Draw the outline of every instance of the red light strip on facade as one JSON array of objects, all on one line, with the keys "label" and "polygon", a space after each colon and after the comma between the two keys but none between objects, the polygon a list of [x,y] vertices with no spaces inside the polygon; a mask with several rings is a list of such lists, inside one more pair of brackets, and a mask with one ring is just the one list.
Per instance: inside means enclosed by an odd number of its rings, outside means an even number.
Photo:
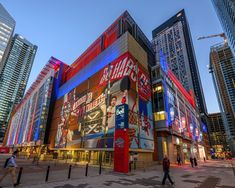
[{"label": "red light strip on facade", "polygon": [[190,89],[190,92],[188,93],[185,88],[184,88],[180,82],[174,74],[169,68],[168,70],[168,75],[173,82],[182,94],[192,106],[194,109],[195,107],[195,103],[193,93]]}]

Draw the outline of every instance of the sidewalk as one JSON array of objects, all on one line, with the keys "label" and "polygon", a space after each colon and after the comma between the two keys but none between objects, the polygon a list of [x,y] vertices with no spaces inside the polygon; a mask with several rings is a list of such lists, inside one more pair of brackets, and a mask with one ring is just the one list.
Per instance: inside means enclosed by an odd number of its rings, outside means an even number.
[{"label": "sidewalk", "polygon": [[[108,187],[119,188],[154,188],[163,187],[161,183],[163,175],[160,165],[155,167],[155,169],[145,171],[137,171],[130,173],[126,175],[121,174],[112,172],[92,177],[84,178],[62,182],[55,182],[51,183],[32,186],[28,186],[25,188],[48,188],[52,187],[59,188],[104,188]],[[218,170],[213,169],[209,168],[209,172],[205,167],[191,168],[187,165],[185,165],[180,168],[172,168],[171,175],[175,182],[175,187],[180,188],[186,187],[184,188],[235,188],[235,180],[229,168],[225,169],[218,168]],[[168,184],[164,187],[173,187]]]},{"label": "sidewalk", "polygon": [[[162,187],[161,183],[163,175],[162,166],[155,164],[148,168],[138,169],[127,174],[122,174],[113,172],[112,169],[102,169],[102,174],[99,176],[99,168],[95,167],[89,166],[87,178],[85,175],[85,166],[73,166],[71,172],[71,180],[68,180],[68,172],[69,166],[66,164],[51,165],[51,170],[49,174],[49,182],[45,183],[47,164],[39,165],[32,165],[30,160],[18,160],[18,165],[24,167],[21,182],[22,184],[18,187],[35,188],[53,187],[57,188],[61,187],[68,188],[104,188],[109,187],[126,188],[128,185],[128,188],[153,188]],[[203,162],[199,161],[198,167],[192,168],[190,164],[187,164],[180,166],[172,164],[170,173],[176,184],[175,187],[184,188],[182,187],[191,188],[235,188],[235,177],[232,170],[231,161],[209,161]],[[11,180],[9,175],[1,184],[4,187],[11,187],[10,184]],[[210,187],[211,184],[215,186]]]}]

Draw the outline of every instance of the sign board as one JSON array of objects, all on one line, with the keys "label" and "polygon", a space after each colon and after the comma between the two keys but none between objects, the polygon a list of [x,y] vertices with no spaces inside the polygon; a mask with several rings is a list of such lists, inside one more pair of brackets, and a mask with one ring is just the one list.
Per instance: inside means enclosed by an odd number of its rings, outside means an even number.
[{"label": "sign board", "polygon": [[117,106],[116,105],[115,118],[115,127],[114,146],[114,171],[124,173],[128,173],[129,168],[129,138],[128,119],[128,105],[126,104],[122,104]]},{"label": "sign board", "polygon": [[115,131],[114,152],[114,171],[124,173],[128,173],[129,167],[128,169],[129,163],[129,139],[128,130],[124,129],[120,129]]},{"label": "sign board", "polygon": [[128,127],[128,105],[126,104],[122,104],[117,106],[116,105],[115,120],[115,129],[117,130],[126,128],[125,129],[129,128]]}]

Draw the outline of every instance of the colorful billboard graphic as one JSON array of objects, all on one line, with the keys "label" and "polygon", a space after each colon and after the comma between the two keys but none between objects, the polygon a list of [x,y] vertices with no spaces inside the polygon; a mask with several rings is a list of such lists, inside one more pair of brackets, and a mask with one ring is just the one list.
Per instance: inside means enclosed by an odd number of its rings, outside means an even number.
[{"label": "colorful billboard graphic", "polygon": [[51,93],[53,80],[52,76],[53,72],[52,70],[45,78],[44,82],[40,85],[23,105],[16,111],[11,120],[10,127],[8,135],[7,144],[8,146],[17,145],[19,144],[24,145],[33,144],[33,145],[42,143],[44,140],[45,132],[50,101],[51,99]]},{"label": "colorful billboard graphic", "polygon": [[51,144],[58,148],[70,147],[101,148],[113,148],[113,144],[115,127],[115,109],[117,105],[123,104],[127,104],[132,118],[129,122],[130,131],[129,133],[131,136],[130,147],[136,148],[151,149],[153,148],[151,144],[141,144],[140,137],[142,142],[146,142],[149,140],[153,140],[153,129],[151,103],[151,91],[150,80],[148,75],[142,66],[139,65],[129,53],[125,53],[114,61],[58,100],[57,99],[55,112],[53,116],[51,136]]}]

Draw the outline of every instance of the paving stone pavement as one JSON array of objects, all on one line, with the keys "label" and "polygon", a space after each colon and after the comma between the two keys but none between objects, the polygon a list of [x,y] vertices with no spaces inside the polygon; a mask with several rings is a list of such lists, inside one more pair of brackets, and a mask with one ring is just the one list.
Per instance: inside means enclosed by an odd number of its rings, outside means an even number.
[{"label": "paving stone pavement", "polygon": [[[170,174],[176,185],[172,186],[168,183],[164,186],[161,185],[163,175],[162,168],[159,164],[145,170],[144,169],[133,171],[126,175],[118,173],[113,172],[110,170],[102,171],[102,175],[98,175],[97,169],[89,170],[89,176],[85,177],[83,173],[85,171],[78,171],[72,170],[73,180],[59,179],[55,179],[48,183],[43,183],[43,180],[39,183],[35,180],[38,178],[44,178],[44,176],[40,177],[37,173],[28,173],[23,176],[30,176],[28,177],[34,180],[27,182],[22,181],[22,185],[19,186],[19,188],[23,187],[28,188],[104,188],[108,187],[121,188],[159,188],[163,187],[166,188],[171,187],[184,188],[235,188],[235,178],[232,167],[231,163],[227,161],[209,161],[205,163],[199,162],[199,166],[196,168],[192,168],[188,165],[179,166],[172,165]],[[67,170],[62,171],[55,171],[54,176],[58,177],[61,176],[66,177]],[[5,187],[10,187],[9,182],[5,182]],[[76,177],[82,174],[79,178],[75,178]]]}]

